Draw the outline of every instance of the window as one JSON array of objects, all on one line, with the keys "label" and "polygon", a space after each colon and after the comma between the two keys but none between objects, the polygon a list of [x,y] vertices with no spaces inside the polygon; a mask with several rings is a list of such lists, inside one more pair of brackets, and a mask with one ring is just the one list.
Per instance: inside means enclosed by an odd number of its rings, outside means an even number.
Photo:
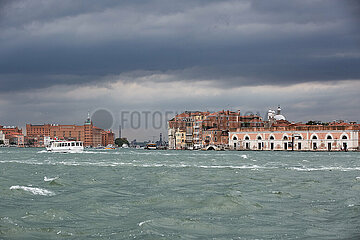
[{"label": "window", "polygon": [[261,136],[258,136],[257,138],[258,140],[262,140]]},{"label": "window", "polygon": [[301,143],[298,143],[298,150],[302,150],[300,149],[302,148]]},{"label": "window", "polygon": [[249,140],[249,137],[247,136],[246,135],[245,140]]},{"label": "window", "polygon": [[348,139],[346,135],[343,135],[342,138],[343,139],[345,140]]},{"label": "window", "polygon": [[317,136],[315,134],[312,138],[313,140],[317,140]]},{"label": "window", "polygon": [[73,142],[70,144],[73,146],[75,146],[75,143]]},{"label": "window", "polygon": [[285,136],[284,135],[283,140],[288,140],[288,138],[289,137]]},{"label": "window", "polygon": [[333,138],[329,135],[328,134],[327,139],[331,139]]},{"label": "window", "polygon": [[270,136],[270,140],[274,140],[274,136]]},{"label": "window", "polygon": [[237,140],[237,137],[235,136],[234,135],[233,140]]}]

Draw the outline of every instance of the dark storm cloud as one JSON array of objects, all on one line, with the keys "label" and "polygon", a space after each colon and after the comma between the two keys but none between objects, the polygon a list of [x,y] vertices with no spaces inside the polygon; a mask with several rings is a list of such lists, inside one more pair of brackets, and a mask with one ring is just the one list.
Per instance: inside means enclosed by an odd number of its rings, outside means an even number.
[{"label": "dark storm cloud", "polygon": [[212,80],[219,86],[224,88],[247,85],[289,85],[303,82],[318,81],[330,81],[359,79],[360,75],[359,65],[360,61],[359,33],[353,23],[356,20],[349,7],[354,1],[182,1],[60,1],[33,1],[7,1],[1,6],[0,29],[0,80],[2,92],[41,88],[64,84],[100,84],[110,80],[105,76],[141,71],[170,73],[177,76],[174,81]]}]

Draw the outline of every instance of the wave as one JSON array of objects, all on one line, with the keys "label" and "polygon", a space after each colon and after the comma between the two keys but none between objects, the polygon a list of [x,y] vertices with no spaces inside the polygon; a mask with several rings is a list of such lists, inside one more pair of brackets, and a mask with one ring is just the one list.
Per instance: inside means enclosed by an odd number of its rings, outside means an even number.
[{"label": "wave", "polygon": [[141,227],[143,224],[153,221],[151,220],[148,220],[141,222],[137,225]]},{"label": "wave", "polygon": [[16,185],[10,187],[10,190],[23,190],[29,192],[30,192],[35,195],[51,196],[55,195],[55,193],[51,191],[45,189],[33,187],[29,187]]},{"label": "wave", "polygon": [[60,177],[47,178],[49,177],[44,176],[44,181],[46,182],[50,182],[55,180],[59,178]]},{"label": "wave", "polygon": [[313,168],[315,167],[288,167],[287,169],[299,171],[330,171],[334,170],[347,171],[360,171],[360,167],[352,167],[354,168],[348,167],[328,167],[322,166],[324,167]]},{"label": "wave", "polygon": [[241,155],[242,158],[247,159],[248,158],[247,155]]}]

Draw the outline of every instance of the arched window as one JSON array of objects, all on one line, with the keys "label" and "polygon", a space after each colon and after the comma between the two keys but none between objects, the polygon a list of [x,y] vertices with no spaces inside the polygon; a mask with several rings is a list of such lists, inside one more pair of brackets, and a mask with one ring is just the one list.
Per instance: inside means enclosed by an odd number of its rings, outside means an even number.
[{"label": "arched window", "polygon": [[237,140],[237,137],[235,136],[233,136],[233,140]]},{"label": "arched window", "polygon": [[318,139],[317,138],[317,136],[315,135],[311,138],[314,140]]},{"label": "arched window", "polygon": [[288,137],[286,136],[283,137],[284,140],[288,140]]},{"label": "arched window", "polygon": [[342,138],[343,139],[345,140],[348,139],[346,135],[343,135]]},{"label": "arched window", "polygon": [[245,140],[249,140],[249,137],[247,136],[246,135]]},{"label": "arched window", "polygon": [[333,138],[331,137],[333,136],[329,135],[328,134],[327,139],[331,139],[330,140]]},{"label": "arched window", "polygon": [[274,136],[270,136],[270,140],[274,140]]},{"label": "arched window", "polygon": [[262,140],[261,136],[258,136],[257,138],[258,140]]}]

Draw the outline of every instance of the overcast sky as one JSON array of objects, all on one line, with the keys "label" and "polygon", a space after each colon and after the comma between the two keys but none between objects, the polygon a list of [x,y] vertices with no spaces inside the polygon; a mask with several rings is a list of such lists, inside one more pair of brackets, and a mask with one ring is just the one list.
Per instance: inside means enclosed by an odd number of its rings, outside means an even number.
[{"label": "overcast sky", "polygon": [[[209,110],[213,111],[225,109],[259,112],[263,117],[267,110],[280,104],[287,119],[293,121],[321,120],[326,121],[337,119],[360,121],[359,105],[360,101],[360,6],[357,1],[306,0],[292,1],[285,0],[263,1],[253,0],[235,1],[191,0],[187,1],[171,0],[126,1],[94,0],[81,1],[65,0],[2,0],[0,7],[0,125],[16,125],[23,127],[28,123],[82,124],[88,112],[93,113],[98,109],[108,109],[114,118],[113,127],[116,131],[123,111],[160,111]],[[161,131],[166,135],[165,129],[133,130],[126,128],[122,134],[132,139],[148,139]]]}]

